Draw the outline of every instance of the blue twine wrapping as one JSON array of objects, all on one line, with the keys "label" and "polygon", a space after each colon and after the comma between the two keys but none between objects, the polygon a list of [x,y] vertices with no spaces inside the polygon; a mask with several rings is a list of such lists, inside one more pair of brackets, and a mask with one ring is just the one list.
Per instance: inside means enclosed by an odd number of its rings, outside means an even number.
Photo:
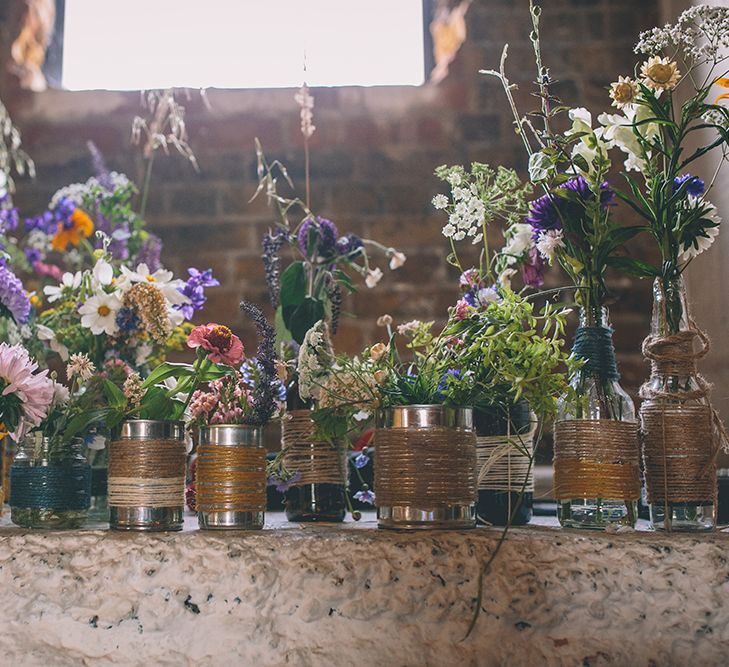
[{"label": "blue twine wrapping", "polygon": [[612,339],[613,329],[609,327],[577,327],[573,348],[573,353],[576,358],[584,361],[581,371],[597,376],[603,380],[618,380],[619,376]]},{"label": "blue twine wrapping", "polygon": [[13,464],[10,469],[10,496],[9,503],[11,507],[37,509],[74,510],[84,510],[90,507],[91,477],[91,465],[81,464],[50,466],[21,466]]}]

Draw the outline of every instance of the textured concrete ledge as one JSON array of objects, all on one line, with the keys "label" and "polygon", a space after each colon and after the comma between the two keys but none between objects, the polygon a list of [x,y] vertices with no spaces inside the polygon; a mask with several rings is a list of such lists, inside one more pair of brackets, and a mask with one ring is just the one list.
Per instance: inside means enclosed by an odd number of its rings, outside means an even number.
[{"label": "textured concrete ledge", "polygon": [[251,534],[214,534],[195,531],[160,535],[124,534],[102,531],[31,533],[11,528],[0,529],[0,653],[3,664],[28,665],[313,665],[317,666],[535,665],[722,665],[729,651],[729,536],[718,534],[699,538],[638,533],[623,535],[588,534],[537,527],[513,530],[486,580],[482,614],[472,636],[461,642],[475,601],[478,566],[498,543],[499,531],[486,529],[453,533],[397,534],[374,530],[372,520],[361,525],[299,527],[282,524],[280,530]]}]

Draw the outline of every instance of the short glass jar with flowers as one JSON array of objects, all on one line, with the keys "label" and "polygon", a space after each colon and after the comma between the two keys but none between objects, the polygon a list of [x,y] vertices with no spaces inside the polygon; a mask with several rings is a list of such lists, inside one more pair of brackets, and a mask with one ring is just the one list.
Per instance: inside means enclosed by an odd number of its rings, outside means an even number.
[{"label": "short glass jar with flowers", "polygon": [[[351,233],[341,233],[334,222],[314,212],[311,202],[309,141],[316,129],[313,123],[314,99],[305,84],[295,97],[301,109],[301,129],[305,151],[305,192],[303,196],[281,194],[279,190],[283,182],[293,189],[293,184],[284,165],[277,160],[268,162],[259,143],[256,139],[259,184],[254,198],[263,192],[276,215],[275,227],[263,238],[263,263],[272,306],[276,313],[276,333],[283,361],[287,362],[287,402],[289,414],[282,422],[282,449],[301,450],[301,457],[319,461],[328,460],[322,478],[317,480],[315,471],[303,481],[287,487],[288,481],[275,478],[277,486],[288,489],[286,503],[288,518],[299,521],[342,521],[345,514],[346,465],[341,456],[324,443],[315,441],[309,414],[312,406],[311,398],[299,392],[298,350],[308,332],[321,320],[325,321],[332,335],[337,333],[344,293],[357,292],[355,279],[358,275],[369,289],[374,288],[383,277],[383,270],[372,263],[371,250],[384,254],[392,270],[399,269],[407,259],[403,252]],[[282,269],[282,255],[285,248],[290,251],[291,261]],[[314,454],[305,454],[307,448]]]}]

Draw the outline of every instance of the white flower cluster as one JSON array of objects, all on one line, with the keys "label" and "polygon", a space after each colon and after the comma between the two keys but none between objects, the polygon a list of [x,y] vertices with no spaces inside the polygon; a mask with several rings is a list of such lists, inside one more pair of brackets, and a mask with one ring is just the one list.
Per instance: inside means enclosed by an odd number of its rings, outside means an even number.
[{"label": "white flower cluster", "polygon": [[686,205],[690,209],[702,208],[707,211],[702,215],[702,220],[706,223],[701,229],[701,233],[690,239],[684,240],[682,250],[678,257],[679,262],[687,262],[700,254],[711,246],[719,233],[721,218],[718,214],[716,207],[707,200],[700,197],[689,196]]},{"label": "white flower cluster", "polygon": [[[84,199],[98,191],[101,185],[96,177],[91,177],[84,183],[72,183],[58,190],[51,199],[50,208],[53,209],[57,206],[59,201],[64,198],[68,198],[78,206],[82,206]],[[114,190],[122,187],[126,187],[130,185],[130,181],[125,174],[116,172],[109,172],[109,180]]]},{"label": "white flower cluster", "polygon": [[524,257],[531,249],[534,245],[533,234],[533,229],[531,225],[526,223],[516,223],[509,228],[510,236],[507,238],[506,243],[500,254],[506,258],[505,262],[507,266],[512,266]]},{"label": "white flower cluster", "polygon": [[298,372],[299,393],[301,398],[305,400],[319,398],[322,386],[330,374],[333,355],[333,351],[326,322],[320,320],[307,332],[299,351],[297,368]]},{"label": "white flower cluster", "polygon": [[[456,241],[460,241],[471,236],[473,245],[479,243],[483,237],[483,225],[485,217],[485,205],[478,195],[478,191],[474,183],[467,187],[460,187],[461,179],[459,174],[453,173],[448,177],[452,187],[453,206],[447,222],[442,231],[443,235]],[[449,203],[444,195],[437,195],[433,200],[433,205],[439,209],[445,209]]]},{"label": "white flower cluster", "polygon": [[308,87],[304,84],[294,98],[297,103],[300,107],[301,131],[303,135],[307,139],[311,137],[316,129],[313,123],[313,116],[314,98],[310,95]]},{"label": "white flower cluster", "polygon": [[635,48],[635,52],[654,56],[670,50],[680,50],[688,62],[699,62],[716,59],[722,49],[729,47],[729,8],[706,5],[698,5],[683,12],[674,25],[667,24],[662,28],[657,28],[641,33],[639,41]]}]

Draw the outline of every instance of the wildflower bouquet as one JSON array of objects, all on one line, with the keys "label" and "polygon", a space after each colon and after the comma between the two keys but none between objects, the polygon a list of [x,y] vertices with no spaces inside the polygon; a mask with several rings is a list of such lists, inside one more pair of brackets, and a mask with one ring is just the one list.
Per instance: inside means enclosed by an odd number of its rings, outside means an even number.
[{"label": "wildflower bouquet", "polygon": [[258,307],[247,302],[243,302],[240,308],[254,320],[260,339],[257,356],[243,361],[234,368],[233,372],[210,382],[207,389],[196,390],[192,396],[189,408],[190,417],[197,425],[226,424],[241,424],[253,426],[263,426],[284,409],[286,394],[283,382],[277,377],[275,347],[275,333]]},{"label": "wildflower bouquet", "polygon": [[[676,23],[642,33],[634,51],[647,59],[636,67],[636,78],[622,76],[612,85],[609,93],[613,103],[622,113],[604,114],[598,119],[603,125],[606,140],[611,140],[625,155],[627,191],[617,193],[644,219],[661,252],[661,265],[647,270],[645,274],[659,276],[665,291],[679,277],[689,263],[712,244],[719,231],[720,219],[714,206],[707,198],[723,165],[729,156],[729,109],[719,103],[728,93],[721,94],[713,101],[715,86],[729,88],[727,61],[729,57],[729,8],[700,5],[687,10],[680,15]],[[721,152],[714,174],[708,185],[688,171],[702,156],[716,151]],[[676,333],[683,313],[678,298],[669,299],[667,316],[670,333]],[[697,146],[693,141],[696,137],[703,139]]]},{"label": "wildflower bouquet", "polygon": [[[313,119],[313,99],[305,85],[296,97],[301,109],[301,126],[306,154],[306,199],[284,197],[277,191],[277,181],[280,176],[293,188],[293,184],[284,166],[278,161],[268,162],[257,139],[256,144],[259,184],[253,199],[263,191],[277,214],[276,228],[263,238],[263,262],[272,305],[276,310],[276,326],[280,342],[294,341],[301,344],[307,331],[319,320],[326,318],[334,334],[337,330],[342,300],[342,290],[355,293],[356,287],[351,274],[360,274],[368,288],[374,288],[383,276],[382,269],[370,265],[369,247],[383,252],[393,270],[402,266],[407,259],[403,253],[372,240],[362,239],[351,233],[341,234],[333,222],[312,212],[310,201],[309,155],[309,140],[315,130]],[[291,249],[294,259],[282,272],[280,252],[285,245]]]}]

